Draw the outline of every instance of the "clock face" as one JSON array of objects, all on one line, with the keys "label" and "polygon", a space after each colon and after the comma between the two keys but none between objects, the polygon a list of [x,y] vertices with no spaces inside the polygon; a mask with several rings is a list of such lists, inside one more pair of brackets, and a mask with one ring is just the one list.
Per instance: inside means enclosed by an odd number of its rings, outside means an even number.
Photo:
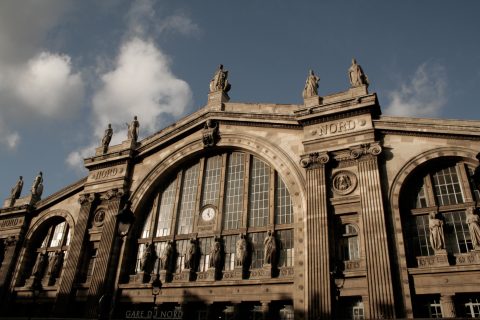
[{"label": "clock face", "polygon": [[204,208],[201,214],[203,220],[206,221],[211,221],[215,216],[215,209],[211,207]]}]

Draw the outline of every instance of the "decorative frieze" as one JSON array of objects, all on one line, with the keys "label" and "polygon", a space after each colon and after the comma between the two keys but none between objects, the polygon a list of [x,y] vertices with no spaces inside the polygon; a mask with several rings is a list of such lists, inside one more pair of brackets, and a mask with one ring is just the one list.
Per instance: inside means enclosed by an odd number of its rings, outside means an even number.
[{"label": "decorative frieze", "polygon": [[438,254],[440,255],[426,256],[416,256],[418,265],[419,268],[442,267],[445,266],[449,266],[448,258],[447,254]]},{"label": "decorative frieze", "polygon": [[455,257],[456,261],[456,265],[465,265],[476,264],[480,264],[480,251],[472,251],[470,252],[456,255]]}]

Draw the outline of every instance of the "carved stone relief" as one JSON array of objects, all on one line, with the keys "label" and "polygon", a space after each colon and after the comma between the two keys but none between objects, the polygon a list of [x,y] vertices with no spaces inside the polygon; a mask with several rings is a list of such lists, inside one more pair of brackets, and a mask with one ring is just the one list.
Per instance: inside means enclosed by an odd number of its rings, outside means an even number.
[{"label": "carved stone relief", "polygon": [[356,189],[357,185],[357,177],[353,172],[345,170],[341,170],[334,175],[332,179],[332,188],[335,193],[339,195],[347,195],[351,193]]}]

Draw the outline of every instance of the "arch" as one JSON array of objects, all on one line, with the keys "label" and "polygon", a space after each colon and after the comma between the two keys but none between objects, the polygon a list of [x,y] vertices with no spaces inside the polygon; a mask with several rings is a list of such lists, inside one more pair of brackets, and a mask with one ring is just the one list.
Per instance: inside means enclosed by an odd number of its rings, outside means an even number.
[{"label": "arch", "polygon": [[53,210],[43,214],[43,216],[38,219],[29,229],[26,235],[26,239],[29,240],[43,224],[43,223],[52,218],[57,217],[62,217],[65,219],[69,226],[70,230],[72,230],[72,234],[73,236],[74,228],[74,220],[72,216],[67,210],[61,209],[56,209],[54,210]]},{"label": "arch", "polygon": [[408,177],[415,169],[431,160],[446,157],[457,157],[465,159],[468,162],[477,163],[476,158],[477,152],[463,147],[439,147],[421,153],[407,161],[398,172],[393,181],[388,194],[392,217],[393,217],[393,230],[397,257],[396,259],[399,265],[401,283],[402,295],[404,299],[406,310],[406,314],[412,314],[412,302],[410,294],[410,288],[409,279],[407,271],[407,262],[404,241],[402,222],[399,203],[400,199],[400,193],[403,185]]},{"label": "arch", "polygon": [[[285,152],[264,139],[241,134],[222,134],[222,139],[217,143],[217,148],[235,148],[242,149],[256,155],[261,159],[266,162],[279,173],[289,190],[294,208],[294,215],[297,219],[295,222],[303,221],[303,211],[298,209],[306,207],[305,186],[305,179],[299,168]],[[191,159],[205,150],[202,139],[196,139],[180,148],[158,163],[140,183],[131,196],[132,210],[137,214],[138,209],[142,207],[154,188],[159,182],[162,176],[172,168],[177,166],[179,162]]]}]

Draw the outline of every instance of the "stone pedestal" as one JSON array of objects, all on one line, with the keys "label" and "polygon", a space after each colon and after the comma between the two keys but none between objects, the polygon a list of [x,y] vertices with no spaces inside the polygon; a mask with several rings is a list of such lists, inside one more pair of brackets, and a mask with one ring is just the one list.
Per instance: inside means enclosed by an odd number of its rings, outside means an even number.
[{"label": "stone pedestal", "polygon": [[160,270],[159,275],[160,281],[163,283],[170,282],[171,280],[171,273],[165,270]]},{"label": "stone pedestal", "polygon": [[304,98],[304,106],[307,107],[313,107],[321,105],[323,100],[322,97],[318,96],[312,96],[314,97]]},{"label": "stone pedestal", "polygon": [[185,269],[180,272],[181,273],[176,273],[173,278],[173,281],[176,282],[185,282],[192,281],[194,278],[195,273],[193,270],[189,269]]},{"label": "stone pedestal", "polygon": [[416,257],[417,259],[418,267],[423,268],[434,267],[438,267],[449,266],[449,264],[448,257],[446,252],[438,252],[433,256],[420,256]]},{"label": "stone pedestal", "polygon": [[197,272],[197,281],[215,281],[216,279],[216,270],[212,268],[213,269],[208,269],[207,271],[203,272]]},{"label": "stone pedestal", "polygon": [[10,197],[6,199],[5,198],[3,206],[4,208],[13,207],[15,203],[16,199],[13,199]]},{"label": "stone pedestal", "polygon": [[210,109],[215,110],[222,111],[223,109],[223,103],[227,102],[230,100],[229,95],[222,91],[217,91],[208,94],[208,101],[207,105],[208,105]]},{"label": "stone pedestal", "polygon": [[151,276],[150,274],[143,272],[139,272],[133,275],[130,275],[130,283],[146,283],[150,281],[152,277]]},{"label": "stone pedestal", "polygon": [[223,279],[226,280],[240,280],[244,278],[244,274],[243,269],[241,266],[237,266],[233,269],[235,270],[224,270],[223,273]]}]

